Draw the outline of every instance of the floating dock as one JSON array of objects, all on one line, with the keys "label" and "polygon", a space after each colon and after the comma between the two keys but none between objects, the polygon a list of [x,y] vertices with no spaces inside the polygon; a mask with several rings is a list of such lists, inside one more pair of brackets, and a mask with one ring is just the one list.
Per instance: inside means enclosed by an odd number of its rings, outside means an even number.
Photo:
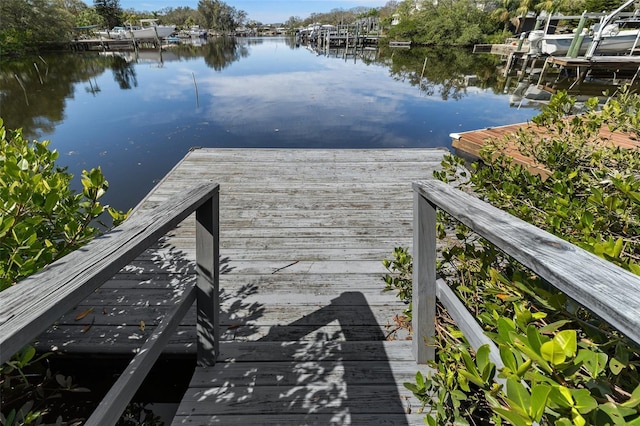
[{"label": "floating dock", "polygon": [[[523,129],[531,130],[541,135],[547,134],[547,129],[530,122],[487,128],[466,132],[454,133],[450,135],[452,139],[452,146],[458,155],[462,156],[474,161],[480,159],[480,151],[488,140],[503,140],[506,135],[511,134],[515,134],[518,130]],[[604,126],[600,132],[601,137],[610,141],[613,145],[628,149],[636,149],[640,150],[640,141],[631,137],[631,135],[621,132],[613,132]],[[539,167],[532,159],[521,154],[517,148],[512,144],[506,147],[504,152],[508,155],[513,158],[515,163],[525,166],[533,173],[545,175],[548,171]]]}]

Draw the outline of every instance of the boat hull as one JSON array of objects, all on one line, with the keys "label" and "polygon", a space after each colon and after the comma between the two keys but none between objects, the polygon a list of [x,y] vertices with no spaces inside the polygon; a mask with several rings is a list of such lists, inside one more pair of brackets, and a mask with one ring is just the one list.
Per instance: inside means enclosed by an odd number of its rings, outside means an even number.
[{"label": "boat hull", "polygon": [[[562,56],[567,54],[571,45],[574,35],[572,34],[548,34],[544,35],[536,34],[532,39],[530,35],[530,44],[532,47],[532,53],[539,53],[545,55]],[[618,31],[615,35],[604,35],[597,46],[596,54],[600,54],[613,55],[629,53],[638,39],[639,29]],[[593,41],[593,35],[585,35],[583,40],[578,50],[578,55],[584,55]]]},{"label": "boat hull", "polygon": [[157,33],[157,38],[161,39],[168,37],[175,31],[175,27],[163,26],[158,26],[149,28],[129,30],[125,34],[126,39],[155,39]]}]

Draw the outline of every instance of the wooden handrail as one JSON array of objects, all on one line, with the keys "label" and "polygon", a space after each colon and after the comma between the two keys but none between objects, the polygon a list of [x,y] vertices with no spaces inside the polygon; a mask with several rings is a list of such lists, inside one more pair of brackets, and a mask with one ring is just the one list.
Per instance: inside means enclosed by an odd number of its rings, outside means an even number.
[{"label": "wooden handrail", "polygon": [[[419,364],[434,359],[434,348],[424,345],[431,343],[435,332],[435,303],[437,288],[435,265],[436,259],[435,213],[437,208],[442,209],[513,258],[635,342],[640,344],[640,277],[629,272],[580,248],[457,189],[437,180],[414,182],[414,225],[413,308],[414,354]],[[476,323],[472,328],[482,333],[480,326]]]},{"label": "wooden handrail", "polygon": [[138,212],[114,229],[17,284],[0,293],[0,363],[4,363],[57,320],[192,213],[196,212],[196,265],[197,281],[195,289],[188,289],[180,302],[159,324],[96,411],[86,424],[114,424],[162,351],[171,334],[195,299],[198,304],[197,316],[198,332],[198,362],[202,365],[212,365],[218,353],[219,261],[219,184],[208,183],[197,186],[174,197],[165,204]]}]

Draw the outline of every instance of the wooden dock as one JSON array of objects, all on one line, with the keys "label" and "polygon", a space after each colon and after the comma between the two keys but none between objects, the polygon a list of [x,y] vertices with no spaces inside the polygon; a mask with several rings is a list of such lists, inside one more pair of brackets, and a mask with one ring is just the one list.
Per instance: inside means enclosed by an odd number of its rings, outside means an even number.
[{"label": "wooden dock", "polygon": [[70,41],[69,46],[70,50],[78,52],[87,51],[132,51],[138,49],[158,49],[161,45],[160,40],[146,39],[141,39],[137,40],[129,39],[122,39],[118,40],[114,39],[97,38],[95,39],[81,39]]},{"label": "wooden dock", "polygon": [[538,82],[538,87],[551,93],[555,93],[560,90],[566,90],[570,93],[580,93],[584,87],[585,91],[594,80],[597,85],[605,81],[611,82],[611,86],[638,85],[637,77],[640,72],[640,57],[626,55],[624,56],[594,56],[590,58],[548,57],[545,61]]},{"label": "wooden dock", "polygon": [[[394,317],[406,307],[390,293],[382,293],[383,258],[389,258],[395,246],[412,246],[412,181],[430,178],[446,151],[429,149],[381,150],[298,150],[196,149],[189,153],[135,210],[134,215],[144,214],[197,181],[218,181],[221,187],[220,206],[221,314],[222,335],[218,363],[213,367],[197,368],[173,424],[424,424],[417,399],[401,385],[425,367],[415,365],[407,330],[398,330]],[[38,348],[70,354],[132,354],[194,279],[194,221],[190,218],[115,276],[39,337]],[[195,312],[189,313],[167,347],[167,354],[194,354],[196,341]]]},{"label": "wooden dock", "polygon": [[[509,134],[514,134],[520,129],[525,128],[533,131],[541,135],[546,133],[546,128],[537,126],[535,123],[528,122],[496,127],[491,127],[467,132],[453,133],[450,135],[452,139],[452,146],[457,154],[475,161],[480,158],[480,151],[486,142],[491,139],[500,140]],[[636,149],[640,150],[640,141],[631,137],[629,134],[621,132],[613,132],[604,126],[600,132],[601,137],[610,141],[613,145],[628,149]],[[507,146],[504,153],[513,158],[515,163],[525,166],[533,173],[545,175],[549,172],[541,168],[530,158],[523,155],[513,144]]]}]

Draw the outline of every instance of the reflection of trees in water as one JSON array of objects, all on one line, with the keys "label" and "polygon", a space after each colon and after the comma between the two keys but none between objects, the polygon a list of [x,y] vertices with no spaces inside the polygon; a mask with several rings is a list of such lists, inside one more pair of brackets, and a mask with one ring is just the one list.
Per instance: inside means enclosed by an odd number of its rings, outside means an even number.
[{"label": "reflection of trees in water", "polygon": [[300,47],[299,41],[294,37],[285,37],[284,40],[285,45],[286,45],[292,50]]},{"label": "reflection of trees in water", "polygon": [[228,66],[232,63],[241,59],[249,55],[249,51],[246,45],[238,43],[234,38],[221,37],[216,39],[202,47],[205,63],[217,71],[220,71]]},{"label": "reflection of trees in water", "polygon": [[137,87],[138,83],[134,64],[129,62],[125,58],[115,55],[110,58],[112,58],[111,69],[115,80],[121,89],[125,90],[130,89],[133,87]]},{"label": "reflection of trees in water", "polygon": [[484,89],[491,89],[496,93],[501,93],[504,88],[505,82],[497,68],[501,61],[499,57],[492,55],[478,55],[461,48],[413,48],[409,49],[395,48],[384,48],[376,49],[359,47],[355,49],[349,48],[345,53],[345,48],[313,49],[317,54],[344,60],[354,54],[354,62],[360,61],[367,65],[379,64],[389,68],[391,76],[395,79],[418,87],[421,92],[428,96],[438,95],[444,100],[450,99],[458,100],[465,96],[467,87],[472,85]]},{"label": "reflection of trees in water", "polygon": [[[43,133],[51,133],[57,124],[64,119],[66,99],[74,96],[75,84],[85,82],[78,88],[96,95],[102,94],[95,78],[111,68],[114,79],[123,90],[130,89],[138,85],[135,65],[118,56],[102,56],[88,52],[87,54],[58,54],[45,57],[27,57],[0,63],[0,115],[8,128],[22,127],[26,137],[37,138]],[[445,99],[459,99],[465,95],[467,85],[464,76],[475,75],[474,85],[483,88],[491,88],[498,94],[505,85],[501,76],[496,70],[498,57],[474,54],[462,49],[439,50],[426,48],[394,49],[379,49],[379,51],[360,49],[357,56],[364,64],[379,64],[389,67],[391,77],[418,87],[427,95],[438,95]],[[189,59],[203,57],[206,64],[217,71],[221,71],[232,63],[249,56],[249,46],[265,43],[265,40],[256,38],[236,39],[222,37],[210,40],[201,46],[183,44],[172,48],[172,53],[179,58]],[[288,47],[295,48],[295,39],[284,39]],[[422,80],[421,76],[425,57],[427,62]]]},{"label": "reflection of trees in water", "polygon": [[[454,49],[413,48],[411,49],[386,49],[381,51],[379,61],[389,66],[391,75],[396,79],[416,86],[428,96],[439,94],[443,100],[452,99],[461,99],[466,93],[466,89],[468,85],[467,76],[474,76],[475,81],[473,85],[484,89],[490,88],[497,92],[501,90],[501,80],[496,69],[500,58],[489,55],[478,55],[463,49]],[[424,66],[424,75],[421,73]]]},{"label": "reflection of trees in water", "polygon": [[64,119],[64,111],[66,104],[66,99],[74,95],[74,86],[77,82],[86,81],[104,72],[105,66],[104,58],[95,55],[58,54],[46,58],[36,57],[27,57],[4,62],[0,66],[0,115],[8,128],[15,128],[22,127],[25,137],[38,137],[39,134],[52,132],[56,124]]},{"label": "reflection of trees in water", "polygon": [[222,37],[209,40],[206,44],[198,45],[181,44],[176,46],[172,46],[171,52],[179,58],[184,58],[186,59],[203,57],[206,64],[217,71],[221,71],[232,63],[249,56],[249,51],[247,46],[264,43],[261,39],[241,39],[238,42],[235,38]]}]

